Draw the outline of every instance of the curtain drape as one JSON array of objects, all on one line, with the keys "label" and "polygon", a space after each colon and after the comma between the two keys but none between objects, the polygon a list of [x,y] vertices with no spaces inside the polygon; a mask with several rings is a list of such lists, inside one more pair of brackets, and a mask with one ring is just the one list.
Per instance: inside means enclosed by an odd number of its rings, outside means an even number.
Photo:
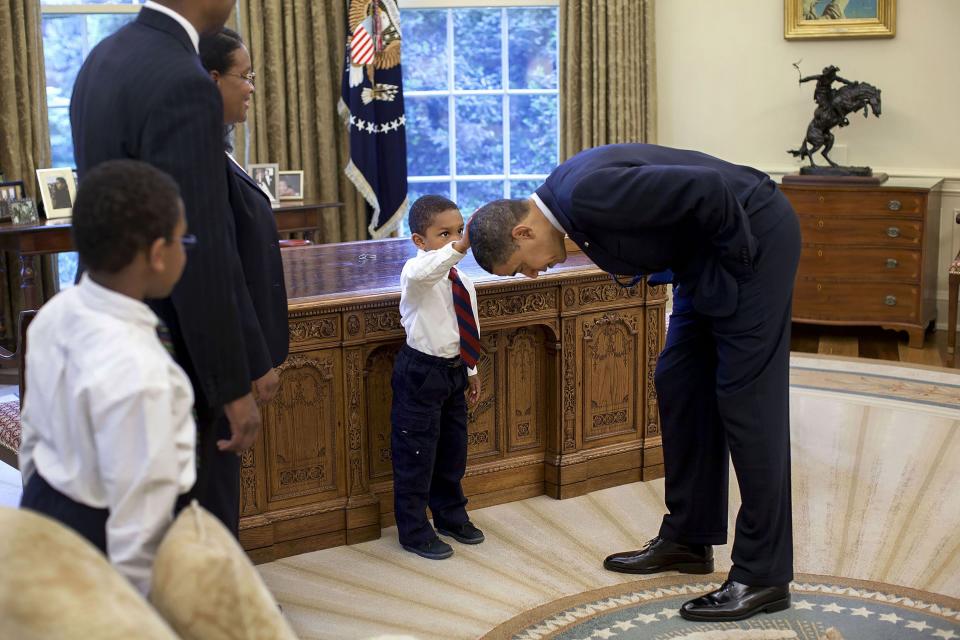
[{"label": "curtain drape", "polygon": [[654,29],[654,0],[560,0],[560,102],[561,160],[566,159],[584,149],[605,144],[631,142],[656,142],[656,69]]},{"label": "curtain drape", "polygon": [[[36,0],[0,0],[0,110],[0,171],[7,180],[23,180],[29,198],[39,199],[34,170],[50,166],[50,146],[47,113],[45,71],[43,53],[40,3]],[[0,320],[0,337],[9,341],[16,337],[16,320],[25,303],[18,284],[21,265],[9,254],[0,254],[0,302],[4,308]],[[37,289],[43,302],[55,292],[54,255],[27,259],[27,265],[34,270]]]},{"label": "curtain drape", "polygon": [[321,243],[367,239],[366,204],[342,171],[348,160],[348,136],[337,113],[347,25],[346,3],[339,0],[240,0],[238,25],[252,56],[256,78],[256,90],[245,130],[237,129],[237,158],[246,157],[249,162],[277,162],[282,170],[303,169],[306,197],[345,203],[343,210],[331,210],[319,237]]}]

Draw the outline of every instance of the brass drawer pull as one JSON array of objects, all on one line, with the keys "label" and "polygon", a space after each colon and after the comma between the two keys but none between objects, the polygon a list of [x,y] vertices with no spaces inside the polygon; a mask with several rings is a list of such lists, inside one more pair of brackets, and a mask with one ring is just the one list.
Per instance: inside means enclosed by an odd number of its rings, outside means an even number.
[{"label": "brass drawer pull", "polygon": [[902,206],[901,202],[898,200],[890,200],[888,203],[888,209],[891,211],[899,211]]},{"label": "brass drawer pull", "polygon": [[897,300],[895,296],[891,295],[887,295],[884,300],[884,303],[888,306],[896,306],[897,302]]},{"label": "brass drawer pull", "polygon": [[891,238],[896,238],[900,236],[900,231],[898,227],[889,227],[887,230],[887,235]]},{"label": "brass drawer pull", "polygon": [[822,219],[817,222],[817,226],[820,230],[821,229],[824,227],[824,222]]},{"label": "brass drawer pull", "polygon": [[886,261],[886,267],[889,269],[894,269],[898,267],[898,262],[897,260],[892,258],[888,258]]}]

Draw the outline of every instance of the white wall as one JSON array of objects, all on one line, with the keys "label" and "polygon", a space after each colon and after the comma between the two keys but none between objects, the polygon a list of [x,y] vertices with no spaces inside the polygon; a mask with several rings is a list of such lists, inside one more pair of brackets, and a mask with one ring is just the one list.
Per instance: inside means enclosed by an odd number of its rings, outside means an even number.
[{"label": "white wall", "polygon": [[[867,165],[892,175],[945,177],[942,200],[938,327],[946,326],[947,264],[960,248],[960,226],[954,223],[954,209],[960,210],[960,0],[901,0],[897,4],[896,35],[893,39],[793,41],[783,39],[783,0],[658,0],[655,7],[658,86],[658,143],[670,146],[696,149],[776,174],[795,170],[799,164],[785,150],[798,147],[813,112],[813,81],[798,87],[798,74],[791,64],[799,60],[804,76],[817,73],[828,64],[838,65],[842,77],[871,83],[882,89],[882,116],[878,119],[850,115],[851,126],[833,130],[838,144],[846,146],[846,164]],[[840,147],[833,159],[842,162],[844,150]]]}]

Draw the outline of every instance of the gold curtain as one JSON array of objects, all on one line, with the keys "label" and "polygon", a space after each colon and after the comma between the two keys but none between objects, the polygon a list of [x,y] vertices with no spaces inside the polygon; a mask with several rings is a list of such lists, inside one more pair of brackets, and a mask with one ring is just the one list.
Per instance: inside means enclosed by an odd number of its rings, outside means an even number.
[{"label": "gold curtain", "polygon": [[[0,0],[0,170],[7,180],[23,180],[28,196],[38,200],[39,194],[36,187],[35,169],[50,167],[50,147],[47,114],[45,71],[43,55],[40,4],[37,0]],[[11,338],[15,336],[15,320],[23,306],[23,296],[18,285],[20,265],[10,254],[4,253],[0,258],[0,302],[4,308],[0,320],[0,337]],[[44,301],[54,293],[53,257],[41,258],[27,258],[27,265],[34,270],[37,289]]]},{"label": "gold curtain", "polygon": [[[337,113],[347,25],[346,3],[342,0],[240,0],[238,21],[240,29],[250,51],[256,76],[256,91],[246,127],[246,156],[250,162],[278,162],[282,170],[303,169],[306,197],[345,203],[343,209],[331,211],[319,235],[321,243],[367,239],[366,205],[343,171],[348,161],[348,136]],[[243,131],[238,129],[237,142],[238,159],[243,157]]]},{"label": "gold curtain", "polygon": [[654,0],[560,0],[560,103],[561,159],[566,159],[584,149],[605,144],[631,142],[656,142],[656,66],[654,42]]}]

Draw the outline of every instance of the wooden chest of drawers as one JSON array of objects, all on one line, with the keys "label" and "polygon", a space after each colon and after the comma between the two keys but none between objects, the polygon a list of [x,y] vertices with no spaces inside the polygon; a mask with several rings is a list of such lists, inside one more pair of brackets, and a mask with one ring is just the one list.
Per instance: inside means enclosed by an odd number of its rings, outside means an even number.
[{"label": "wooden chest of drawers", "polygon": [[799,216],[803,244],[793,301],[793,319],[797,322],[843,325],[875,325],[909,332],[911,347],[922,347],[925,331],[935,318],[940,206],[939,179],[892,179],[879,186],[780,185]]}]

